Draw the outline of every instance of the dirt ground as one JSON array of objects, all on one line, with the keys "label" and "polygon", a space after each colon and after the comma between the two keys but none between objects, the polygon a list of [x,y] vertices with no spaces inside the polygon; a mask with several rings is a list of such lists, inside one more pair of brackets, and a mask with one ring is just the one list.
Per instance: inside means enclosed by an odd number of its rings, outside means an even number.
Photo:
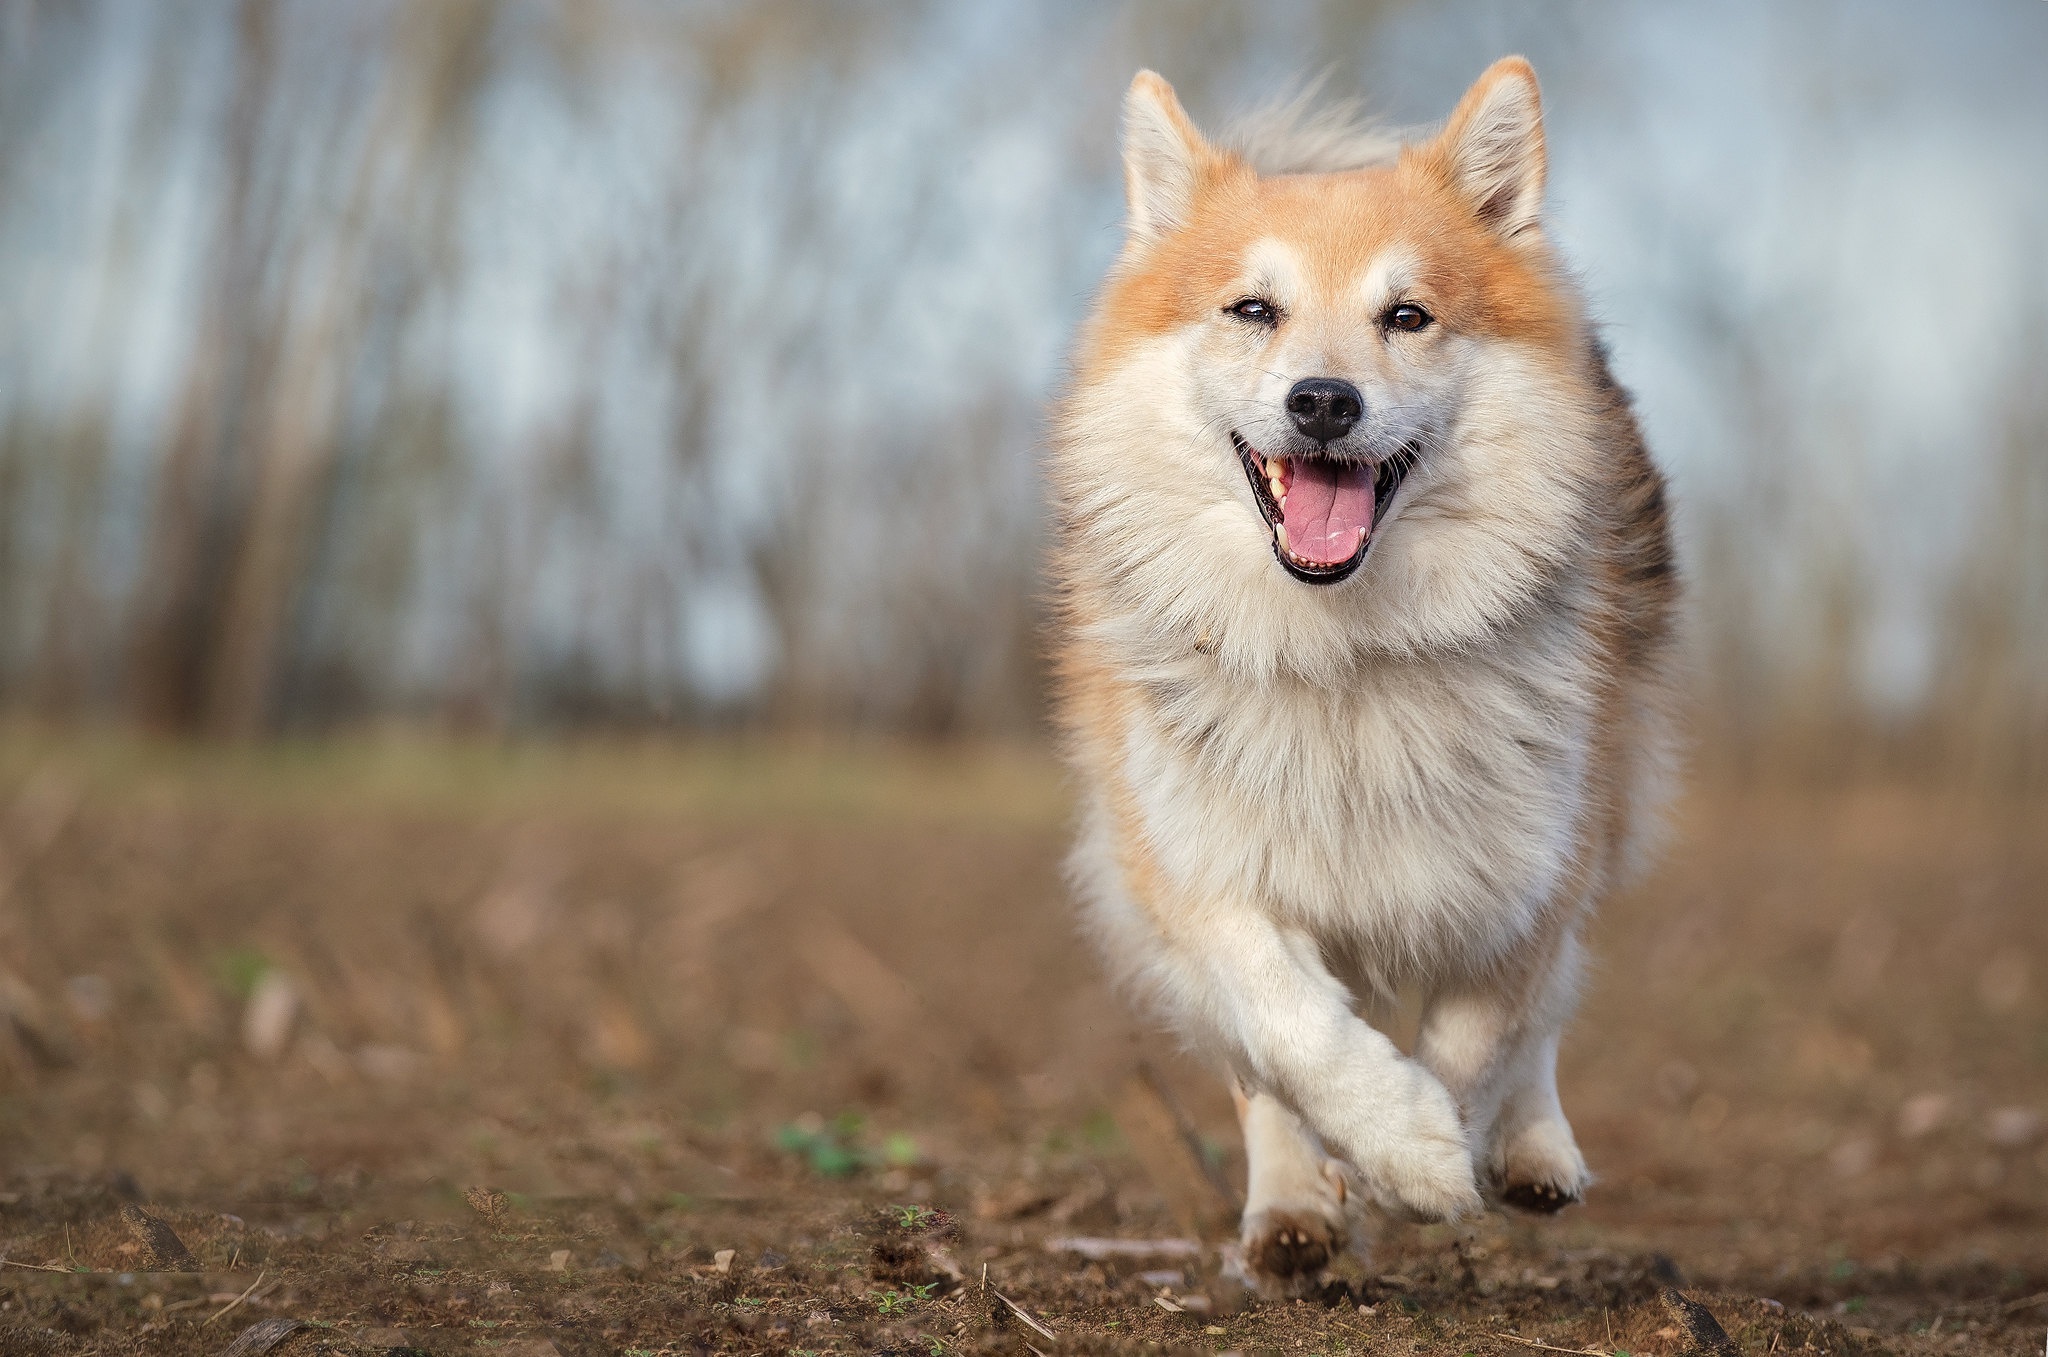
[{"label": "dirt ground", "polygon": [[1891,786],[1844,792],[1694,790],[1660,871],[1607,910],[1592,943],[1600,961],[1563,1058],[1563,1096],[1599,1180],[1585,1204],[1549,1221],[1492,1216],[1460,1229],[1359,1222],[1362,1245],[1312,1301],[1263,1303],[1230,1283],[1222,1257],[1243,1162],[1222,1086],[1127,1018],[1074,934],[1058,874],[1064,808],[1056,772],[1035,751],[764,747],[507,749],[397,742],[210,752],[10,734],[0,752],[0,1353],[695,1353],[1208,1351],[1672,1354],[1712,1349],[1661,1296],[1673,1287],[1705,1304],[1742,1352],[2041,1353],[2048,1290],[2048,807]]}]

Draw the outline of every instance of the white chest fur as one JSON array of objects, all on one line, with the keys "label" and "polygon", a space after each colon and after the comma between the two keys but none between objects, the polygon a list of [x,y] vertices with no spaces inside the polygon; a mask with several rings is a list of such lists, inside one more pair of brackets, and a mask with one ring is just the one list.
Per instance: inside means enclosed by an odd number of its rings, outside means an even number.
[{"label": "white chest fur", "polygon": [[1284,678],[1247,688],[1199,653],[1145,668],[1149,701],[1128,730],[1123,767],[1153,859],[1174,888],[1223,905],[1264,909],[1335,946],[1357,950],[1388,975],[1484,965],[1526,935],[1569,871],[1583,808],[1590,688],[1568,629],[1554,626],[1483,654],[1364,661],[1341,687]]}]

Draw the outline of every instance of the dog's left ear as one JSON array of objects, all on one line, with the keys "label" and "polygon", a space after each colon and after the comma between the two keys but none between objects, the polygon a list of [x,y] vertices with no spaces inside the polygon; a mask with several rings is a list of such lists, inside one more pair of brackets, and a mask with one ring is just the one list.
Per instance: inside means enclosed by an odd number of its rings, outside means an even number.
[{"label": "dog's left ear", "polygon": [[1518,55],[1496,61],[1465,93],[1436,144],[1453,185],[1466,197],[1478,217],[1501,236],[1512,237],[1539,224],[1546,165],[1539,87],[1532,66]]}]

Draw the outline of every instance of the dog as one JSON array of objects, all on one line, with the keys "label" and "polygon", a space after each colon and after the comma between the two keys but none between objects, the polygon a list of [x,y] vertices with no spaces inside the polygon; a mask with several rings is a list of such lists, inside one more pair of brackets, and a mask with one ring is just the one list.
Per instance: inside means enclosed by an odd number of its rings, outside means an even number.
[{"label": "dog", "polygon": [[[1676,759],[1678,586],[1665,489],[1579,291],[1544,228],[1542,95],[1529,63],[1510,56],[1485,71],[1438,133],[1403,143],[1297,107],[1213,144],[1195,127],[1162,77],[1139,72],[1123,104],[1126,240],[1081,332],[1051,438],[1054,707],[1080,810],[1068,877],[1115,980],[1230,1075],[1250,1167],[1240,1236],[1245,1267],[1264,1288],[1299,1294],[1349,1242],[1347,1206],[1367,1200],[1397,1218],[1449,1222],[1496,1204],[1546,1213],[1580,1200],[1590,1176],[1554,1087],[1559,1035],[1575,1003],[1588,912],[1648,854]],[[1400,993],[1421,996],[1412,1056],[1382,1032]]]}]

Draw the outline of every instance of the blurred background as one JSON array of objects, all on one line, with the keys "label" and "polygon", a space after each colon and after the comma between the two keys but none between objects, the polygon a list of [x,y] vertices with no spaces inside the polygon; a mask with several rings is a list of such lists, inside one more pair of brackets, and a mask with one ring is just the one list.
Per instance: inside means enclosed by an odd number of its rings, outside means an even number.
[{"label": "blurred background", "polygon": [[[2048,5],[2036,0],[1645,3],[706,0],[0,0],[0,1351],[216,1353],[215,1309],[366,1329],[355,1353],[545,1334],[558,1351],[1017,1351],[926,1254],[921,1229],[1088,1351],[1179,1349],[1199,1314],[1247,1350],[1329,1344],[1322,1307],[1226,1311],[1216,1244],[1232,1235],[1243,1166],[1225,1086],[1125,1010],[1076,933],[1061,873],[1069,801],[1044,735],[1041,446],[1071,333],[1120,241],[1117,106],[1137,66],[1162,70],[1207,127],[1312,80],[1401,127],[1431,124],[1498,55],[1525,52],[1545,81],[1552,226],[1582,276],[1674,490],[1692,606],[1694,767],[1655,875],[1604,905],[1560,1082],[1598,1183],[1586,1205],[1542,1226],[1490,1216],[1464,1233],[1380,1222],[1331,1295],[1378,1348],[1497,1352],[1503,1314],[1561,1350],[1669,1351],[1659,1291],[1674,1271],[1749,1300],[1720,1311],[1749,1351],[2037,1352],[2048,1289],[2048,134]],[[146,1196],[215,1278],[94,1288],[64,1271],[135,1269],[157,1246],[118,1211]],[[1166,1258],[1063,1252],[1073,1235],[1168,1240]]]},{"label": "blurred background", "polygon": [[1703,763],[1842,771],[1884,765],[2035,784],[2048,768],[2048,182],[2041,170],[2048,8],[2032,0],[1648,7],[1615,3],[972,4],[318,3],[7,0],[0,55],[0,705],[44,720],[235,736],[351,728],[391,718],[493,732],[728,726],[1030,737],[1041,725],[1039,444],[1070,332],[1118,243],[1117,102],[1134,67],[1156,65],[1209,126],[1314,77],[1400,126],[1435,121],[1494,56],[1525,51],[1546,83],[1555,231],[1586,280],[1656,449],[1673,476],[1693,594]]}]

